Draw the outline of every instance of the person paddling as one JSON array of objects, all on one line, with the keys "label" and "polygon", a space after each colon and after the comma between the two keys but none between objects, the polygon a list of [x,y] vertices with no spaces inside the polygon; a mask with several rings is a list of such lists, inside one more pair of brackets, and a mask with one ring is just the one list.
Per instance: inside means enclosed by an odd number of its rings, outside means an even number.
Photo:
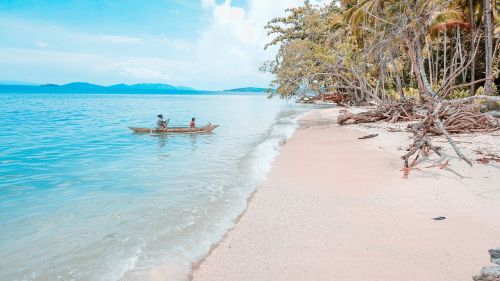
[{"label": "person paddling", "polygon": [[189,127],[190,125],[190,128],[195,128],[195,120],[194,116],[191,120]]},{"label": "person paddling", "polygon": [[159,114],[157,115],[158,119],[156,122],[156,125],[158,129],[166,129],[167,127],[167,121],[164,121],[163,119],[163,115],[161,114]]}]

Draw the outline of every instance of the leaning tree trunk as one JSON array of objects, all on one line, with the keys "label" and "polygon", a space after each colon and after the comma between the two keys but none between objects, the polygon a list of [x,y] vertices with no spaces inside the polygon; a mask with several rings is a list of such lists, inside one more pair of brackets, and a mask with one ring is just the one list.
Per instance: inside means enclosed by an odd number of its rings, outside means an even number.
[{"label": "leaning tree trunk", "polygon": [[[457,51],[459,55],[458,56],[461,65],[464,63],[464,59],[462,51],[461,29],[460,26],[457,26],[456,29],[456,53]],[[466,83],[467,72],[467,68],[464,68],[462,72],[462,83]]]},{"label": "leaning tree trunk", "polygon": [[438,33],[436,43],[436,51],[435,68],[435,74],[434,76],[435,80],[434,84],[437,85],[438,85],[439,81],[439,57],[440,39],[440,33]]},{"label": "leaning tree trunk", "polygon": [[[493,40],[493,26],[491,12],[491,5],[490,0],[483,0],[484,6],[485,31],[486,35],[485,40],[485,74],[486,78],[485,85],[485,95],[493,95],[493,86],[492,88],[493,82],[492,72]],[[489,109],[495,108],[497,104],[494,102],[488,102],[487,105]]]},{"label": "leaning tree trunk", "polygon": [[[409,54],[411,60],[413,71],[415,74],[416,79],[419,92],[419,99],[420,103],[425,101],[423,97],[426,93],[425,87],[423,83],[422,78],[421,72],[418,66],[417,60],[417,56],[412,42],[407,42]],[[408,39],[408,41],[412,41],[410,40]]]},{"label": "leaning tree trunk", "polygon": [[396,82],[397,90],[399,94],[400,98],[401,101],[405,100],[404,92],[403,89],[400,75],[398,74],[400,73],[396,73]]},{"label": "leaning tree trunk", "polygon": [[424,96],[427,95],[432,97],[436,96],[429,82],[426,74],[424,65],[420,39],[418,34],[415,34],[413,41],[406,33],[405,39],[409,52],[410,59],[411,59],[417,82],[419,90],[419,99],[422,104],[425,101]]},{"label": "leaning tree trunk", "polygon": [[432,56],[431,52],[427,38],[425,38],[425,46],[427,54],[428,61],[429,77],[429,81],[432,87],[433,82],[433,78],[432,61]]},{"label": "leaning tree trunk", "polygon": [[[469,0],[469,4],[470,22],[474,30],[476,28],[475,24],[474,11],[473,4],[473,0]],[[471,69],[471,76],[470,80],[471,82],[475,81],[475,74],[476,60],[476,56],[473,56],[472,60]],[[474,96],[475,94],[475,83],[472,83],[470,87],[470,96]],[[474,40],[470,39],[470,49],[472,50],[474,47]],[[472,33],[471,34],[472,36],[476,36]]]},{"label": "leaning tree trunk", "polygon": [[444,35],[444,53],[443,62],[444,66],[443,67],[443,71],[442,86],[444,86],[445,80],[446,82],[447,72],[447,37],[448,37],[446,29],[445,28]]},{"label": "leaning tree trunk", "polygon": [[433,97],[436,96],[436,95],[431,86],[429,82],[426,74],[424,65],[423,60],[422,50],[421,47],[420,40],[417,35],[415,42],[415,46],[417,57],[417,68],[419,68],[419,72],[421,73],[422,78],[422,82],[424,86],[426,91],[429,95]]}]

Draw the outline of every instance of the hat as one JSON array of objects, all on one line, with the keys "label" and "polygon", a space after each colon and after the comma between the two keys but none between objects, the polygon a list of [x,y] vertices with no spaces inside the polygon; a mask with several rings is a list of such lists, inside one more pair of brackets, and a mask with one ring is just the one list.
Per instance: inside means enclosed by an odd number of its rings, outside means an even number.
[{"label": "hat", "polygon": [[163,115],[162,114],[158,114],[157,117],[158,117],[162,119],[163,119]]}]

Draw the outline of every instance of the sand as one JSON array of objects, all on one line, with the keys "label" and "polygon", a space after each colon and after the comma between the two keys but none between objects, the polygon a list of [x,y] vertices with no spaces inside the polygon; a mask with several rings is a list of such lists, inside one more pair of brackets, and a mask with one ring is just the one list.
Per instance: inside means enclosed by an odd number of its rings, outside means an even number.
[{"label": "sand", "polygon": [[[408,134],[387,132],[387,124],[341,127],[335,125],[338,108],[316,110],[301,119],[299,128],[275,161],[266,181],[251,199],[247,210],[235,226],[193,272],[192,280],[338,280],[342,281],[369,280],[404,280],[449,281],[468,280],[483,266],[489,265],[488,248],[500,245],[500,165],[496,163],[486,165],[477,164],[472,168],[455,157],[443,140],[436,140],[451,157],[449,169],[425,168],[443,160],[433,156],[416,164],[421,170],[412,170],[408,180],[402,179],[400,157],[409,143]],[[499,154],[500,144],[498,136],[468,135],[458,138],[465,154],[476,160],[473,148]],[[376,138],[361,140],[356,138],[373,132],[380,133]],[[445,216],[446,220],[436,221],[431,218]]]}]

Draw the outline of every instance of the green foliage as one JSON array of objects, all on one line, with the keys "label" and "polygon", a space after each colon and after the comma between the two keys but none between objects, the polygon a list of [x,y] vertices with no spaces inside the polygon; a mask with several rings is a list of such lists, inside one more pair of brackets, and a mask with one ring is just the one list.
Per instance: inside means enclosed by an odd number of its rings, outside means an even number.
[{"label": "green foliage", "polygon": [[[337,91],[349,94],[355,102],[367,100],[389,99],[394,100],[400,99],[400,91],[407,98],[418,99],[421,95],[438,93],[442,95],[450,88],[458,84],[471,82],[470,68],[450,78],[450,75],[460,63],[465,64],[470,58],[474,33],[481,27],[483,16],[483,0],[443,0],[421,1],[393,0],[340,0],[340,8],[335,1],[326,5],[315,5],[306,0],[303,6],[286,10],[286,15],[272,20],[266,26],[270,41],[264,48],[277,47],[278,51],[274,60],[265,63],[261,69],[275,75],[270,87],[275,90],[269,92],[271,96],[276,95],[287,99],[297,95]],[[484,78],[484,49],[477,52],[474,63],[476,80]],[[468,87],[457,87],[448,98],[457,98],[469,95]],[[493,73],[496,78],[500,73],[500,51],[493,60]],[[500,19],[495,8],[492,16],[499,29]],[[478,39],[484,41],[484,35]]]},{"label": "green foliage", "polygon": [[478,88],[477,89],[475,93],[475,95],[484,95],[485,91],[484,87],[482,86]]},{"label": "green foliage", "polygon": [[[478,108],[485,109],[486,107],[487,102],[483,100],[476,100],[474,102]],[[482,86],[478,88],[477,89],[475,95],[483,95],[485,94],[485,90],[483,86]],[[500,107],[500,103],[498,102],[495,103],[498,104]],[[494,85],[495,89],[496,91],[496,85]]]},{"label": "green foliage", "polygon": [[397,101],[401,99],[399,93],[394,89],[390,89],[386,91],[387,97],[389,100],[393,100]]},{"label": "green foliage", "polygon": [[327,84],[328,76],[320,74],[327,73],[326,67],[320,60],[325,61],[329,60],[327,49],[310,41],[304,40],[296,40],[285,45],[279,50],[277,59],[265,67],[276,76],[270,87],[276,89],[275,93],[285,98],[308,91],[320,92],[318,91]]},{"label": "green foliage", "polygon": [[404,90],[403,90],[405,98],[412,98],[416,100],[418,100],[419,96],[419,91],[418,89],[409,87],[410,88],[404,88]]},{"label": "green foliage", "polygon": [[470,92],[469,89],[457,89],[459,90],[455,90],[445,98],[449,99],[455,99],[468,97],[470,96]]},{"label": "green foliage", "polygon": [[327,86],[332,81],[328,74],[328,64],[332,62],[332,56],[327,44],[328,36],[340,22],[334,18],[338,13],[338,9],[333,6],[326,6],[321,8],[312,5],[306,2],[304,6],[287,10],[289,16],[272,19],[266,27],[269,36],[274,36],[274,39],[265,48],[275,45],[280,45],[278,53],[274,60],[266,63],[261,69],[273,73],[275,78],[269,87],[277,90],[270,95],[279,95],[284,98],[289,98],[295,95],[307,92],[313,92],[318,93]]}]

